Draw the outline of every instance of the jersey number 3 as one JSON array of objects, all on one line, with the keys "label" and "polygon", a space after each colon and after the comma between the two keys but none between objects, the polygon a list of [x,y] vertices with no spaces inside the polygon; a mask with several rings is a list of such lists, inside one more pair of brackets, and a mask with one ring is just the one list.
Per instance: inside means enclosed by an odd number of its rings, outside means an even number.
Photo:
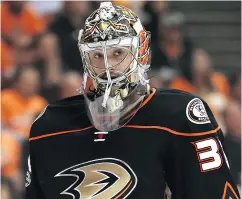
[{"label": "jersey number 3", "polygon": [[221,167],[223,162],[221,154],[219,152],[219,146],[217,142],[214,138],[209,138],[207,139],[201,140],[194,142],[192,142],[196,149],[199,162],[201,171],[204,172],[205,172],[217,169]]}]

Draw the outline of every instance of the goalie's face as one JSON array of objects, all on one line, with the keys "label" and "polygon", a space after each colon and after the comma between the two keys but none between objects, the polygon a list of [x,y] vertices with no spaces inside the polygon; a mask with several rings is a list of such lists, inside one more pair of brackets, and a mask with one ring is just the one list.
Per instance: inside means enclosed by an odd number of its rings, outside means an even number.
[{"label": "goalie's face", "polygon": [[89,68],[95,76],[97,76],[102,79],[107,80],[108,80],[110,75],[110,79],[113,79],[118,77],[128,72],[134,59],[132,48],[127,46],[119,46],[117,47],[109,47],[105,49],[99,49],[93,50],[87,53],[86,55],[86,59],[89,66]]},{"label": "goalie's face", "polygon": [[138,50],[137,46],[138,38],[127,37],[123,38],[119,38],[115,40],[111,40],[93,43],[85,43],[80,46],[82,50],[83,62],[86,70],[93,83],[89,90],[93,91],[94,95],[88,95],[86,90],[82,89],[82,92],[84,96],[87,107],[89,119],[95,127],[101,131],[110,131],[118,129],[126,123],[126,122],[133,117],[126,117],[132,113],[136,113],[142,103],[144,97],[146,92],[146,86],[138,82],[138,72],[139,66],[137,60]]}]

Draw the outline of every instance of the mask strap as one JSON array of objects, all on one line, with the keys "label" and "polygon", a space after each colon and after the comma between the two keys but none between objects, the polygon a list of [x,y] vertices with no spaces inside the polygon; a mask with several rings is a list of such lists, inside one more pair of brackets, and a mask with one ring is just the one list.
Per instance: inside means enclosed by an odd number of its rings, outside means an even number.
[{"label": "mask strap", "polygon": [[87,74],[88,73],[84,72],[83,77],[83,81],[82,85],[84,89],[86,88],[87,78]]},{"label": "mask strap", "polygon": [[86,72],[84,72],[83,77],[83,81],[80,88],[76,89],[77,92],[82,94],[82,92],[83,94],[86,87],[87,82],[87,78],[88,76]]},{"label": "mask strap", "polygon": [[111,81],[111,84],[107,84],[104,95],[104,97],[102,105],[105,109],[106,107],[108,98],[110,94],[112,86],[113,83]]}]

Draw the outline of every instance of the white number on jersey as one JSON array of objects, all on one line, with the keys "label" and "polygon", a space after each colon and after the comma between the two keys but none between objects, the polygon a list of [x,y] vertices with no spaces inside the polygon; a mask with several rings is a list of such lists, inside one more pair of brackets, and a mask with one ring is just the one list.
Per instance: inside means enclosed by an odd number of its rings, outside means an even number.
[{"label": "white number on jersey", "polygon": [[205,172],[217,169],[221,167],[223,162],[221,154],[219,152],[219,146],[217,142],[214,138],[208,138],[210,139],[206,139],[194,142],[193,143],[196,149],[199,162],[200,166],[202,172]]}]

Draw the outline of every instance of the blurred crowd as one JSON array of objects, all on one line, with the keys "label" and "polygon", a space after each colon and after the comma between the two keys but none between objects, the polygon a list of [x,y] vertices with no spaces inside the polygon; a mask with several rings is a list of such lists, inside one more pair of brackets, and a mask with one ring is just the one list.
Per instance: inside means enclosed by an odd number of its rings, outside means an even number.
[{"label": "blurred crowd", "polygon": [[[80,87],[82,80],[82,62],[77,46],[77,37],[79,29],[83,27],[85,18],[98,7],[100,2],[73,1],[43,1],[39,2],[35,1],[30,2],[22,1],[1,2],[1,29],[2,33],[1,40],[1,122],[1,133],[2,137],[1,148],[1,171],[2,199],[22,199],[24,195],[25,174],[28,154],[28,138],[31,125],[34,120],[47,104],[68,96],[77,95],[76,89]],[[151,2],[114,1],[114,3],[121,4],[134,10],[143,22],[147,30],[152,32],[152,70],[150,71],[151,85],[158,88],[170,87],[190,92],[201,96],[210,106],[219,124],[224,131],[226,147],[231,163],[231,172],[236,182],[240,187],[241,157],[241,84],[240,62],[238,64],[238,71],[232,71],[229,76],[214,70],[210,57],[206,50],[194,45],[191,39],[184,35],[184,25],[186,21],[182,13],[172,11],[168,1],[157,1]]]}]

